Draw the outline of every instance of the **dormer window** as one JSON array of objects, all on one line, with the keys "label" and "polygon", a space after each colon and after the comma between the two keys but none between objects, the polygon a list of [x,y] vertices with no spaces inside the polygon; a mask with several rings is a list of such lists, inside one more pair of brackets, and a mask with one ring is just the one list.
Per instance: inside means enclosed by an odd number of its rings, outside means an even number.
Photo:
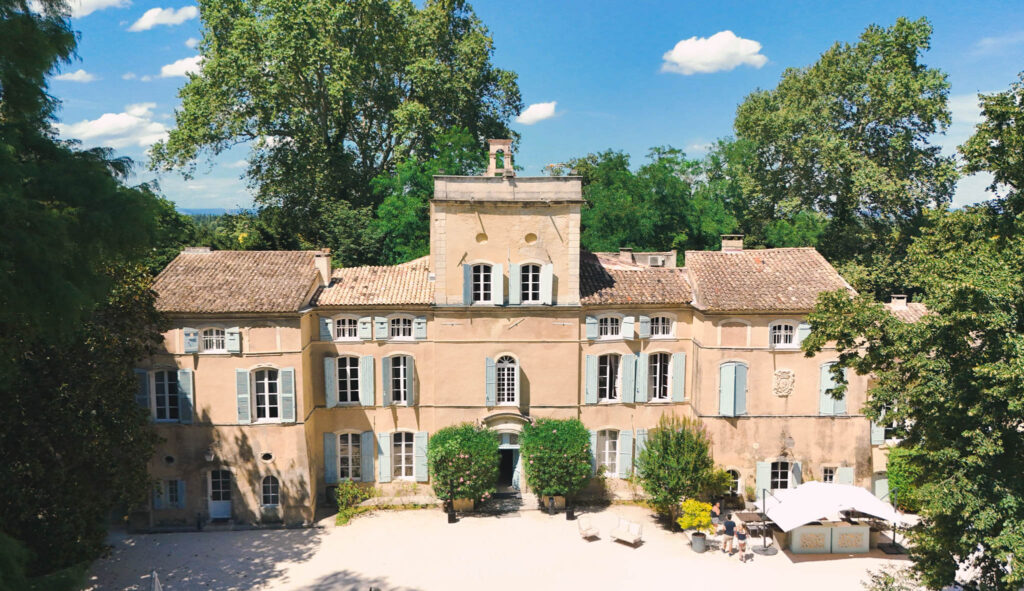
[{"label": "dormer window", "polygon": [[207,328],[202,331],[202,352],[226,352],[225,330],[220,328]]},{"label": "dormer window", "polygon": [[610,338],[619,338],[621,335],[621,319],[614,316],[605,316],[598,319],[598,336],[603,339]]},{"label": "dormer window", "polygon": [[796,333],[796,328],[795,324],[787,322],[779,322],[770,326],[770,343],[772,348],[791,348],[797,346]]},{"label": "dormer window", "polygon": [[472,265],[472,303],[490,303],[493,301],[492,294],[492,270],[491,265],[483,264]]}]

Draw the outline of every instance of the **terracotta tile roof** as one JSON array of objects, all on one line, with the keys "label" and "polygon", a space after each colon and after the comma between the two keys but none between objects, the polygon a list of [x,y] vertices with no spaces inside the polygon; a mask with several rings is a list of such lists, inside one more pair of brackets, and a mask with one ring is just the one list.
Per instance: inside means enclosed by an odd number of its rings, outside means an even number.
[{"label": "terracotta tile roof", "polygon": [[164,312],[205,313],[268,312],[295,312],[303,306],[317,274],[314,261],[317,251],[220,251],[192,252],[186,251],[178,255],[156,278],[153,289],[157,294],[156,308]]},{"label": "terracotta tile roof", "polygon": [[685,261],[696,295],[695,305],[700,309],[729,311],[799,311],[812,309],[820,292],[841,289],[853,290],[826,260],[814,248],[779,248],[777,249],[729,251],[687,251]]},{"label": "terracotta tile roof", "polygon": [[890,302],[884,304],[887,309],[900,320],[907,323],[913,323],[919,320],[929,312],[924,304],[915,302],[908,302],[901,305]]},{"label": "terracotta tile roof", "polygon": [[581,256],[580,271],[580,289],[581,305],[627,304],[689,304],[692,299],[692,291],[686,277],[686,270],[681,268],[653,268],[619,261],[617,253],[600,256],[592,253],[582,252]]},{"label": "terracotta tile roof", "polygon": [[433,285],[429,281],[428,257],[421,258],[394,266],[371,266],[344,268],[334,270],[330,285],[321,289],[314,295],[312,303],[318,306],[391,305],[430,305],[433,300]]}]

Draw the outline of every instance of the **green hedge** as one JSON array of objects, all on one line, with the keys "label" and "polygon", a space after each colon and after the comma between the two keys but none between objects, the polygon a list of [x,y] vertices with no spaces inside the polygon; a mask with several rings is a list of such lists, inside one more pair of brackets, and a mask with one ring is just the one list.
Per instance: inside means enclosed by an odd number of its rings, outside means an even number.
[{"label": "green hedge", "polygon": [[685,498],[693,499],[702,496],[713,496],[721,492],[722,486],[728,486],[728,481],[721,470],[716,469],[710,453],[711,439],[703,425],[697,419],[662,416],[657,428],[650,431],[645,447],[637,459],[637,474],[641,484],[658,513],[674,521],[679,510],[680,502]]},{"label": "green hedge", "polygon": [[497,433],[489,429],[466,423],[441,429],[432,436],[428,445],[428,461],[432,486],[437,497],[443,500],[462,498],[482,501],[494,493],[499,471],[499,439]]},{"label": "green hedge", "polygon": [[919,511],[921,506],[918,490],[916,483],[920,481],[923,472],[919,466],[915,465],[915,450],[908,448],[895,447],[890,449],[887,460],[888,482],[890,493],[890,502],[895,494],[898,509],[915,513]]},{"label": "green hedge", "polygon": [[590,433],[578,419],[537,419],[533,424],[525,426],[519,443],[528,484],[536,495],[560,495],[571,496],[585,486],[591,474]]}]

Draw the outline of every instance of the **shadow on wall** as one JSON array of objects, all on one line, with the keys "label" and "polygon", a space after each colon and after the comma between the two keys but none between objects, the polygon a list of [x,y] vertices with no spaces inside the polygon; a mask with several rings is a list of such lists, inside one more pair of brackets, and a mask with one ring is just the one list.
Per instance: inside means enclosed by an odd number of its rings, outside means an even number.
[{"label": "shadow on wall", "polygon": [[363,590],[371,589],[382,591],[420,591],[416,588],[391,585],[386,578],[376,577],[371,578],[348,570],[343,570],[326,576],[304,588],[310,591]]}]

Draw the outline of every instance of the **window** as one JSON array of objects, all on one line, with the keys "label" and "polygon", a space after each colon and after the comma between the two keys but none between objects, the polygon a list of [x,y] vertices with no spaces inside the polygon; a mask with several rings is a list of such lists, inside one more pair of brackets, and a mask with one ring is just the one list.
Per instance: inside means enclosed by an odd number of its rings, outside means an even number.
[{"label": "window", "polygon": [[413,478],[414,474],[413,461],[413,438],[414,434],[411,432],[395,432],[393,439],[392,463],[393,467],[393,477],[397,479],[404,479]]},{"label": "window", "polygon": [[731,469],[726,471],[730,475],[730,480],[729,489],[727,494],[735,496],[740,494],[740,474],[738,470]]},{"label": "window", "polygon": [[262,481],[262,506],[275,507],[280,504],[280,487],[278,479],[273,476],[265,476]]},{"label": "window", "polygon": [[339,480],[361,480],[361,460],[360,435],[356,433],[345,433],[339,435]]},{"label": "window", "polygon": [[407,404],[409,399],[408,396],[408,386],[409,382],[408,377],[408,356],[399,356],[391,357],[391,372],[392,404]]},{"label": "window", "polygon": [[822,474],[822,481],[825,483],[834,483],[836,470],[834,467],[824,467]]},{"label": "window", "polygon": [[663,316],[656,316],[651,318],[650,331],[652,337],[667,337],[672,336],[672,321],[669,317]]},{"label": "window", "polygon": [[339,318],[335,320],[335,340],[358,339],[357,322],[357,318]]},{"label": "window", "polygon": [[892,405],[883,405],[880,421],[884,431],[884,440],[888,442],[899,439],[898,426],[894,419],[888,418],[892,411]]},{"label": "window", "polygon": [[786,489],[790,488],[790,462],[779,461],[781,462],[771,462],[770,485],[770,490]]},{"label": "window", "polygon": [[521,267],[521,299],[522,303],[539,303],[541,300],[541,290],[540,286],[541,270],[540,265],[532,264],[528,264]]},{"label": "window", "polygon": [[337,361],[338,381],[338,403],[355,403],[359,402],[359,359],[353,356],[339,357]]},{"label": "window", "polygon": [[600,338],[615,338],[620,336],[621,323],[621,319],[617,317],[605,316],[598,319],[598,333]]},{"label": "window", "polygon": [[164,484],[165,497],[166,501],[165,506],[170,507],[181,507],[181,500],[179,495],[178,480],[166,480]]},{"label": "window", "polygon": [[180,417],[178,391],[177,371],[171,370],[163,370],[154,372],[155,419],[159,421],[178,421]]},{"label": "window", "polygon": [[655,401],[660,400],[669,400],[669,385],[670,381],[669,364],[671,358],[668,353],[658,353],[649,355],[648,381],[649,383],[649,400]]},{"label": "window", "polygon": [[487,303],[492,302],[492,273],[491,266],[486,264],[477,264],[472,266],[472,303]]},{"label": "window", "polygon": [[618,375],[620,358],[619,354],[606,354],[598,357],[598,399],[611,401],[619,399]]},{"label": "window", "polygon": [[516,360],[510,356],[502,356],[497,360],[496,367],[496,396],[498,404],[514,404],[518,403],[517,396],[518,369]]},{"label": "window", "polygon": [[255,389],[256,419],[264,421],[276,421],[280,419],[278,369],[265,369],[254,372]]},{"label": "window", "polygon": [[618,475],[618,466],[617,462],[618,456],[618,440],[619,432],[615,430],[602,430],[597,433],[597,463],[599,468],[603,469],[610,475]]},{"label": "window", "polygon": [[409,338],[413,338],[413,323],[412,318],[400,317],[390,319],[390,338],[394,339]]},{"label": "window", "polygon": [[772,347],[782,348],[787,347],[792,347],[796,346],[795,334],[796,330],[795,326],[790,323],[775,323],[770,328],[770,343]]},{"label": "window", "polygon": [[225,333],[224,329],[216,328],[207,328],[202,331],[202,352],[226,352]]}]

